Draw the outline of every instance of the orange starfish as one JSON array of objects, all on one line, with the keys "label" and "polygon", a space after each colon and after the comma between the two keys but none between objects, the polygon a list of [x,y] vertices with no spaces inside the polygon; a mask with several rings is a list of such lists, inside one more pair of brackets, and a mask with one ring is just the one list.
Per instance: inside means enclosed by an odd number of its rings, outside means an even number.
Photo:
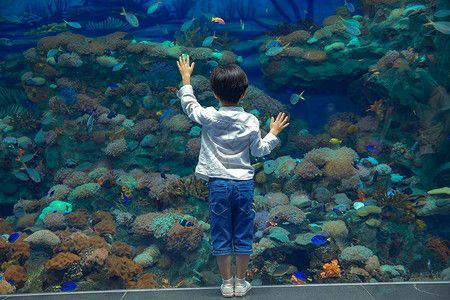
[{"label": "orange starfish", "polygon": [[381,100],[376,101],[370,105],[366,112],[373,112],[381,119],[383,119],[385,110],[384,111],[383,103],[383,99],[379,99]]}]

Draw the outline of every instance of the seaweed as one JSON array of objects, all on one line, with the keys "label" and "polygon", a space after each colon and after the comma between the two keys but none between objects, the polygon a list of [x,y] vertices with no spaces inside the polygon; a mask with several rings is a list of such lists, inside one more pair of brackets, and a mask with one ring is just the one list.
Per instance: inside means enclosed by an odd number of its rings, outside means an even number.
[{"label": "seaweed", "polygon": [[9,88],[0,87],[0,106],[1,106],[14,103],[18,104],[22,102],[25,98],[26,100],[26,95],[24,91],[17,89],[7,89]]}]

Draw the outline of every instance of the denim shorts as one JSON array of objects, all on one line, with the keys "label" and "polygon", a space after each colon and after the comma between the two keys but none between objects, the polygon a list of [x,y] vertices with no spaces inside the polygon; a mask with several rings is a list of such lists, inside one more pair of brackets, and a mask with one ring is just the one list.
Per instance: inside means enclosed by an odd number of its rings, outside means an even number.
[{"label": "denim shorts", "polygon": [[252,254],[253,233],[254,219],[256,213],[253,206],[254,180],[236,180],[216,178],[210,178],[208,182],[209,200],[209,213],[211,229],[211,239],[213,251],[212,255],[215,256],[235,254]]}]

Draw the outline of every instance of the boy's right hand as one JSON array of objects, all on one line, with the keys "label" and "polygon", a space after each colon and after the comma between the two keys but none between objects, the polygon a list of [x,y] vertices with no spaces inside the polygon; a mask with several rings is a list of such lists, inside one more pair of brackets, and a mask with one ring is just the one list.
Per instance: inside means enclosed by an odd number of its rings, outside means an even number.
[{"label": "boy's right hand", "polygon": [[270,128],[270,133],[274,134],[276,136],[285,128],[291,123],[287,123],[288,119],[288,117],[284,112],[282,113],[280,112],[277,116],[275,120],[274,117],[271,117]]},{"label": "boy's right hand", "polygon": [[177,62],[177,64],[182,80],[183,85],[187,85],[190,84],[190,78],[195,66],[195,62],[192,62],[192,64],[190,64],[189,59],[189,55],[183,54],[182,54]]}]

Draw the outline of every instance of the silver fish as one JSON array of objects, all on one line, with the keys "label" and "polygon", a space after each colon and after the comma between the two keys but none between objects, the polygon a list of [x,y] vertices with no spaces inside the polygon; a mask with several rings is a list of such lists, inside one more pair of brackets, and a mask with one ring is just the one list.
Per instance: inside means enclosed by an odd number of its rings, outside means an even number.
[{"label": "silver fish", "polygon": [[95,123],[94,111],[89,117],[87,121],[87,125],[86,123],[87,128],[87,132],[90,133],[93,131],[94,121]]}]

